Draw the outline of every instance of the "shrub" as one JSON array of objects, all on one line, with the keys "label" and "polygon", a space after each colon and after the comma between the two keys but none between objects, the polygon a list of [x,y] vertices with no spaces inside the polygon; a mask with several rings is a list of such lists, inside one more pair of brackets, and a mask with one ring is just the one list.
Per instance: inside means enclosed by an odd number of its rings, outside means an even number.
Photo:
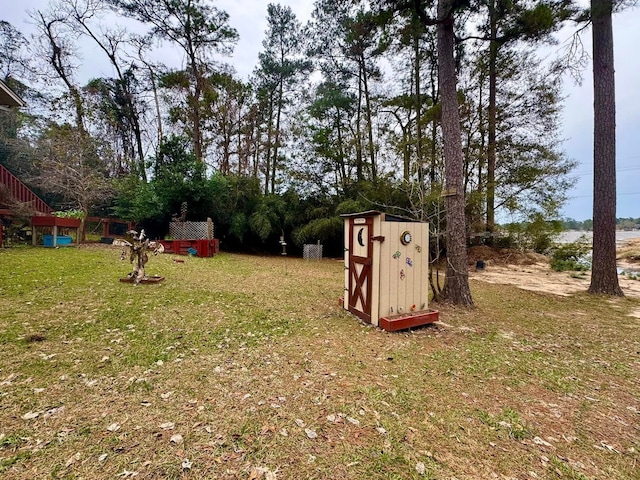
[{"label": "shrub", "polygon": [[52,215],[59,218],[71,218],[82,219],[85,215],[83,211],[82,210],[74,209],[76,210],[59,211],[53,212]]},{"label": "shrub", "polygon": [[501,248],[518,248],[522,250],[531,250],[537,253],[547,254],[552,250],[553,244],[553,240],[561,231],[562,224],[557,220],[547,220],[539,213],[534,213],[525,221],[506,224],[503,230],[508,234],[501,239]]},{"label": "shrub", "polygon": [[550,266],[557,271],[585,271],[590,269],[590,255],[591,247],[586,237],[583,236],[574,242],[563,244],[556,247],[552,250]]}]

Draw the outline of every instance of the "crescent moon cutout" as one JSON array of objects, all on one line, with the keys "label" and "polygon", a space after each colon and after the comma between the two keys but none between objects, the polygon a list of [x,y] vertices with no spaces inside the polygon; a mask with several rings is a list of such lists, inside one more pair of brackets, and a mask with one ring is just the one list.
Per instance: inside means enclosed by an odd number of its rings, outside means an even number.
[{"label": "crescent moon cutout", "polygon": [[363,247],[365,246],[363,239],[363,234],[364,228],[360,228],[360,229],[358,232],[357,239],[360,246]]}]

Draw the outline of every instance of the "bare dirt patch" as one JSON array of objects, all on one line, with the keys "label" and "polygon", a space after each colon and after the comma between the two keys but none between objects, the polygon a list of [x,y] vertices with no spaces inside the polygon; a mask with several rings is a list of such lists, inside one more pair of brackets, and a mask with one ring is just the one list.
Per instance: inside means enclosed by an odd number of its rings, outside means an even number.
[{"label": "bare dirt patch", "polygon": [[[509,285],[513,285],[525,290],[548,293],[561,296],[567,296],[586,291],[590,283],[590,272],[556,272],[550,268],[548,260],[544,255],[528,252],[522,252],[505,249],[492,249],[485,246],[471,248],[469,252],[469,258],[472,263],[470,267],[470,278],[490,283]],[[620,268],[628,269],[640,266],[640,262],[635,262],[635,258],[640,258],[640,240],[634,239],[621,246],[618,255],[618,264]],[[618,280],[625,295],[634,298],[640,298],[640,281],[621,275]],[[475,271],[476,261],[482,259],[485,263],[485,269],[481,271]],[[640,318],[640,310],[637,314]]]},{"label": "bare dirt patch", "polygon": [[617,258],[619,263],[630,266],[640,268],[640,238],[635,238],[625,241],[617,250]]},{"label": "bare dirt patch", "polygon": [[469,261],[475,265],[476,261],[482,260],[488,265],[531,265],[544,263],[548,263],[547,256],[533,252],[526,252],[512,249],[500,248],[494,248],[484,245],[471,247],[468,252]]}]

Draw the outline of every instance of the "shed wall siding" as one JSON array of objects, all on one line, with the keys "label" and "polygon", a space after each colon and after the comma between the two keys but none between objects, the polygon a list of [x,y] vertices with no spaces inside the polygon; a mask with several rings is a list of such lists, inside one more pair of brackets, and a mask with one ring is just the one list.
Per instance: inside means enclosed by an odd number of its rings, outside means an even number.
[{"label": "shed wall siding", "polygon": [[[380,271],[378,267],[381,251],[381,242],[376,240],[372,241],[372,273],[371,278],[372,282],[371,299],[371,323],[377,327],[379,323],[380,313],[380,307],[379,300],[381,292],[380,286],[381,284],[381,278]],[[381,226],[383,224],[381,215],[380,215],[373,218],[373,225],[372,236],[380,236]]]},{"label": "shed wall siding", "polygon": [[[409,313],[415,304],[415,311],[428,308],[428,224],[403,222],[382,222],[381,233],[386,239],[381,246],[380,256],[375,261],[379,261],[380,281],[379,317],[401,313]],[[407,245],[403,245],[400,240],[401,234],[405,231],[410,231],[413,240]]]}]

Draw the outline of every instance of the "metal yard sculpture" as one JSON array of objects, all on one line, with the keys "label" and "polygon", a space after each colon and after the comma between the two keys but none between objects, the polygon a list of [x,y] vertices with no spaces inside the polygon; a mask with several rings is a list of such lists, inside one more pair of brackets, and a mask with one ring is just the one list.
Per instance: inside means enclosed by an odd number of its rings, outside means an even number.
[{"label": "metal yard sculpture", "polygon": [[127,255],[127,248],[129,251],[129,260],[133,265],[133,271],[128,274],[127,277],[119,279],[122,282],[127,282],[136,284],[141,283],[156,283],[164,280],[164,277],[158,276],[149,276],[145,275],[145,266],[149,259],[148,252],[152,252],[154,256],[164,252],[164,248],[161,243],[149,240],[146,235],[143,228],[138,235],[137,231],[131,230],[126,233],[127,239],[118,239],[114,240],[113,245],[124,247],[121,256],[121,260],[125,259]]}]

